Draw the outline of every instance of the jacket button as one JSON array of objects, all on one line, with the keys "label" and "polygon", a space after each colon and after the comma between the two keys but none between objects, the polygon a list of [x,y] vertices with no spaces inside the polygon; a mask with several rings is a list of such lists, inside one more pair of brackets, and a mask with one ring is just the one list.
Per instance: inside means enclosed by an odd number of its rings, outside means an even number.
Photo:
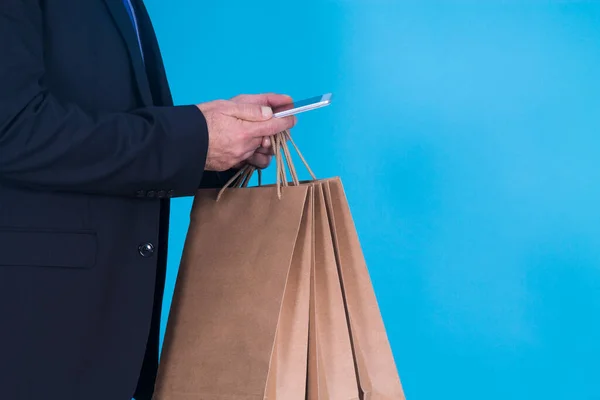
[{"label": "jacket button", "polygon": [[162,190],[161,190],[157,192],[157,197],[160,198],[164,198],[166,195],[166,191]]},{"label": "jacket button", "polygon": [[174,192],[173,190],[169,190],[167,193],[167,197],[172,197],[174,196]]},{"label": "jacket button", "polygon": [[138,251],[141,256],[147,258],[152,256],[154,252],[154,246],[153,244],[148,242],[148,243],[141,244],[138,248]]},{"label": "jacket button", "polygon": [[137,191],[136,192],[136,197],[144,197],[146,196],[146,192],[143,190],[139,190]]},{"label": "jacket button", "polygon": [[151,198],[155,197],[156,193],[155,191],[151,190],[147,192],[147,197]]}]

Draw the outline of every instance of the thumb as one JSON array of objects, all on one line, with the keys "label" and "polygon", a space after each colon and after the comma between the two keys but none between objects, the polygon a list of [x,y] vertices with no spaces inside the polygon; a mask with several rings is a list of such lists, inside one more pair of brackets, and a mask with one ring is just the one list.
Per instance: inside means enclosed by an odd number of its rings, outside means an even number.
[{"label": "thumb", "polygon": [[229,115],[246,121],[257,122],[269,120],[272,117],[273,113],[271,108],[267,106],[263,106],[255,104],[241,103],[233,103],[229,113]]}]

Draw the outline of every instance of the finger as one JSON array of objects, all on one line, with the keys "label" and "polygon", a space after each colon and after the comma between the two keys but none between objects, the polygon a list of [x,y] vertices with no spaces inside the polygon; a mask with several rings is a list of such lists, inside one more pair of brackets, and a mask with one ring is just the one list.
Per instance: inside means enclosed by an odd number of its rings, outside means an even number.
[{"label": "finger", "polygon": [[265,155],[272,155],[274,154],[274,150],[272,147],[266,148],[261,146],[261,147],[256,150],[255,153],[259,153]]},{"label": "finger", "polygon": [[255,153],[246,161],[250,164],[258,168],[263,169],[267,168],[269,165],[271,161],[272,157],[267,155]]},{"label": "finger", "polygon": [[293,98],[287,95],[270,93],[259,96],[262,102],[259,104],[265,104],[270,106],[275,107],[288,104],[293,103]]},{"label": "finger", "polygon": [[268,105],[268,104],[264,98],[264,95],[258,94],[241,94],[243,95],[239,95],[232,98],[231,101],[238,103],[258,104],[259,105]]},{"label": "finger", "polygon": [[252,154],[260,149],[262,144],[262,138],[258,137],[253,137],[248,143],[247,151],[250,152],[252,152]]},{"label": "finger", "polygon": [[267,106],[262,106],[257,104],[229,102],[224,108],[223,112],[227,115],[246,121],[259,122],[268,120],[272,118],[273,113],[271,108]]},{"label": "finger", "polygon": [[239,160],[240,162],[244,162],[248,163],[250,159],[254,156],[255,152],[256,151],[249,151],[244,154],[243,154]]},{"label": "finger", "polygon": [[239,95],[231,100],[235,102],[253,104],[264,105],[272,107],[288,104],[293,102],[292,98],[287,95],[272,93],[263,93],[265,94],[245,95]]},{"label": "finger", "polygon": [[264,148],[270,148],[271,146],[271,141],[270,137],[264,137],[261,146]]},{"label": "finger", "polygon": [[247,122],[245,128],[250,136],[254,137],[258,137],[271,136],[283,131],[288,130],[292,128],[296,125],[297,120],[295,116],[288,116],[290,117],[278,118],[273,118],[267,121],[261,122]]},{"label": "finger", "polygon": [[237,153],[236,157],[236,161],[241,162],[246,160],[250,157],[261,148],[261,144],[262,138],[249,138],[242,146]]}]

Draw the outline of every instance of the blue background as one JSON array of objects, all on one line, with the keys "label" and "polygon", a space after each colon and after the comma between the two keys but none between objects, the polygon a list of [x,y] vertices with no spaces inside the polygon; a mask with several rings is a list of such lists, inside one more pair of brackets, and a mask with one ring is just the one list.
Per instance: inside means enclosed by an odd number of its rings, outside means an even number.
[{"label": "blue background", "polygon": [[[342,176],[407,396],[410,400],[424,399],[600,399],[600,167],[600,4],[587,2],[411,2],[367,0],[248,1],[146,0],[158,34],[176,102],[186,104],[231,97],[239,93],[284,92],[299,99],[330,91],[336,96],[330,108],[301,115],[294,136],[319,177]],[[187,227],[191,198],[174,201],[166,303],[168,308]]]}]

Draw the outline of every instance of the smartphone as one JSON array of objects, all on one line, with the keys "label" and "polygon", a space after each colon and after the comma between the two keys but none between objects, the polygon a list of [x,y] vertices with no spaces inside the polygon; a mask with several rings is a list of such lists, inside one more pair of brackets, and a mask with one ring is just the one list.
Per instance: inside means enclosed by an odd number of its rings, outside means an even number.
[{"label": "smartphone", "polygon": [[331,103],[332,93],[328,93],[323,95],[314,97],[284,105],[275,107],[273,109],[273,117],[279,118],[297,114],[303,112],[327,106]]}]

